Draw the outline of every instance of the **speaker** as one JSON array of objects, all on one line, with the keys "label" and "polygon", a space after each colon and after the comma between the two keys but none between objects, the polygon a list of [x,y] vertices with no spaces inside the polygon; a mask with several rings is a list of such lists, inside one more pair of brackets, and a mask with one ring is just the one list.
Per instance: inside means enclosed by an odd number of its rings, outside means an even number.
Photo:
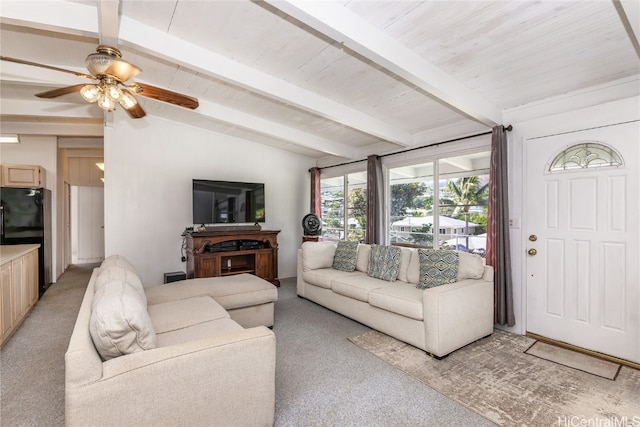
[{"label": "speaker", "polygon": [[170,272],[164,273],[164,283],[177,282],[175,281],[185,280],[186,278],[186,273],[185,273],[181,271],[179,272]]}]

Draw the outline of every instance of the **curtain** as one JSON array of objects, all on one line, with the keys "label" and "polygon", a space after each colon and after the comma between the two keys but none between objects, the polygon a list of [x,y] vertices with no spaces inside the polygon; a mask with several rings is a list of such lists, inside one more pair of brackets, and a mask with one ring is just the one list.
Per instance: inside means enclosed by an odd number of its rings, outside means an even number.
[{"label": "curtain", "polygon": [[382,171],[382,161],[380,156],[376,155],[370,155],[367,159],[367,226],[365,243],[372,244],[386,244],[385,240],[386,234],[384,228],[384,191]]},{"label": "curtain", "polygon": [[310,168],[311,182],[311,201],[310,212],[321,218],[321,205],[320,182],[321,181],[320,174],[320,168],[316,167]]},{"label": "curtain", "polygon": [[508,170],[507,141],[506,132],[503,126],[495,126],[492,132],[488,221],[487,228],[487,241],[486,264],[494,267],[494,323],[511,326],[515,324],[510,254],[509,231],[508,225],[509,219],[508,196]]}]

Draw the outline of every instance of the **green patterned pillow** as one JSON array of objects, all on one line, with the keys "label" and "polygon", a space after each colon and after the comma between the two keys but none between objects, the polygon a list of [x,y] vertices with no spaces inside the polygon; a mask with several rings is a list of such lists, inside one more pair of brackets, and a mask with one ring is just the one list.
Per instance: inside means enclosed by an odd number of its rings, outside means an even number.
[{"label": "green patterned pillow", "polygon": [[424,289],[430,288],[457,281],[458,268],[459,262],[459,256],[458,251],[450,250],[419,249],[420,269],[420,281],[416,286],[417,288]]},{"label": "green patterned pillow", "polygon": [[358,242],[339,241],[336,249],[332,266],[333,269],[350,272],[355,271],[357,256]]},{"label": "green patterned pillow", "polygon": [[399,268],[401,261],[401,251],[399,247],[379,245],[372,244],[370,258],[367,274],[372,277],[392,282],[396,280],[398,276]]}]

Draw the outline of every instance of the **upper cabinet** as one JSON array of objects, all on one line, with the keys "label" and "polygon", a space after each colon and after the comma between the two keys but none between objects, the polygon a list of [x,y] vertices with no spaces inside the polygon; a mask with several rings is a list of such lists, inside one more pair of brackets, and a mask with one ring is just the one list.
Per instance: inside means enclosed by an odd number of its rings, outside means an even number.
[{"label": "upper cabinet", "polygon": [[1,172],[1,185],[9,187],[46,187],[46,170],[40,166],[34,165],[0,164]]}]

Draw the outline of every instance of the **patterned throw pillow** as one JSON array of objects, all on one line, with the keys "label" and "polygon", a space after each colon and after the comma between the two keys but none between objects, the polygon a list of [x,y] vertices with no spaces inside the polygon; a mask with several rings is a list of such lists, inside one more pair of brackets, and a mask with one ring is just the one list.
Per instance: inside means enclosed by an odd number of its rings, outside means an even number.
[{"label": "patterned throw pillow", "polygon": [[369,265],[367,274],[372,277],[392,282],[396,280],[398,276],[400,263],[401,263],[401,250],[399,247],[379,245],[372,244],[371,247],[371,251]]},{"label": "patterned throw pillow", "polygon": [[357,256],[358,242],[339,241],[336,249],[332,266],[333,269],[350,272],[355,271]]},{"label": "patterned throw pillow", "polygon": [[459,262],[459,255],[457,251],[449,250],[419,249],[420,269],[420,282],[415,286],[420,289],[426,289],[457,281],[458,268]]}]

